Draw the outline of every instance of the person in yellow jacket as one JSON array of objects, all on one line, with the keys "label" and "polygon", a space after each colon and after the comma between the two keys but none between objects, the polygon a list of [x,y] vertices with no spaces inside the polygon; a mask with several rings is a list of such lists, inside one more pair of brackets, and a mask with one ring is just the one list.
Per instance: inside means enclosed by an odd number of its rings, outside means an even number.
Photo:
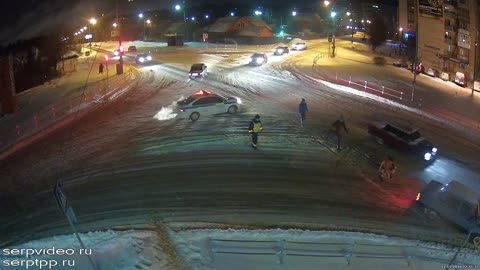
[{"label": "person in yellow jacket", "polygon": [[258,137],[258,133],[263,130],[262,124],[260,120],[260,116],[257,114],[250,122],[248,130],[249,134],[251,138],[251,146],[255,149],[257,149]]}]

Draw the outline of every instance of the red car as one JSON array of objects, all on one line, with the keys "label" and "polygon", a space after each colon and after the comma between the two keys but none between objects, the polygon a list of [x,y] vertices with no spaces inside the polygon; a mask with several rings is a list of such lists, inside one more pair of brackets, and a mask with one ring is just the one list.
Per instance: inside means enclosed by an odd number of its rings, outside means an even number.
[{"label": "red car", "polygon": [[368,129],[369,134],[376,136],[379,143],[384,144],[403,151],[414,153],[417,157],[421,157],[427,161],[433,160],[433,159],[437,153],[438,149],[435,147],[428,141],[422,137],[418,130],[410,128],[401,128],[398,126],[386,123],[388,124],[369,124]]}]

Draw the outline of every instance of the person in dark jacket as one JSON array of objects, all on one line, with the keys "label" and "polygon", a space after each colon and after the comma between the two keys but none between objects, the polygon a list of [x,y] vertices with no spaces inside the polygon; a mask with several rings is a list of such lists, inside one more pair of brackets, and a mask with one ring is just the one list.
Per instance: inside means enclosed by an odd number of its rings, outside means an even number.
[{"label": "person in dark jacket", "polygon": [[262,124],[260,120],[260,116],[257,114],[250,122],[248,130],[249,134],[251,138],[251,146],[255,149],[257,149],[258,137],[258,133],[263,130]]},{"label": "person in dark jacket", "polygon": [[347,133],[348,135],[348,129],[347,129],[344,121],[343,116],[342,117],[333,123],[331,127],[332,132],[336,135],[337,139],[337,150],[341,150],[341,143],[344,133]]},{"label": "person in dark jacket", "polygon": [[304,122],[306,118],[306,114],[308,111],[307,103],[306,102],[304,98],[302,98],[302,100],[300,104],[299,105],[299,111],[301,118],[301,123],[302,127],[304,126]]}]

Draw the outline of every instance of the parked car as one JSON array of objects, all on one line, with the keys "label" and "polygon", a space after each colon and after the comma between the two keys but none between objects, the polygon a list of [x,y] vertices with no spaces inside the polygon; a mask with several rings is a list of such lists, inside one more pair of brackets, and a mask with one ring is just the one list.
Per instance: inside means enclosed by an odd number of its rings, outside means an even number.
[{"label": "parked car", "polygon": [[456,84],[461,86],[464,87],[466,86],[465,74],[461,72],[456,72],[456,73],[454,81]]},{"label": "parked car", "polygon": [[451,81],[451,77],[449,73],[447,72],[441,72],[439,77],[443,80],[446,81]]},{"label": "parked car", "polygon": [[443,184],[432,179],[420,193],[418,193],[416,199],[417,203],[424,207],[424,212],[428,219],[434,220],[439,216],[448,221],[456,225],[467,233],[471,230],[471,236],[469,240],[478,247],[480,247],[480,210],[479,206],[480,200],[480,194],[472,189],[457,181],[451,181],[447,184]]},{"label": "parked car", "polygon": [[268,58],[266,54],[262,53],[264,54],[258,53],[256,53],[252,55],[250,61],[250,65],[262,65],[268,62]]},{"label": "parked car", "polygon": [[286,53],[287,55],[289,52],[289,48],[286,46],[281,46],[277,47],[274,51],[274,55],[282,55]]},{"label": "parked car", "polygon": [[203,63],[196,63],[192,65],[190,69],[189,74],[190,79],[194,79],[199,77],[206,78],[207,74],[207,66]]},{"label": "parked car", "polygon": [[136,52],[137,50],[136,46],[129,46],[128,48],[128,52]]},{"label": "parked car", "polygon": [[408,63],[407,60],[403,59],[396,59],[395,61],[394,59],[393,66],[404,68],[408,67]]},{"label": "parked car", "polygon": [[380,123],[373,123],[368,126],[368,133],[376,137],[378,142],[400,150],[412,153],[417,157],[430,162],[437,155],[438,149],[430,142],[421,136],[418,130],[407,127],[400,127],[396,125]]},{"label": "parked car", "polygon": [[432,68],[428,68],[425,74],[426,74],[432,77],[439,77],[440,75],[440,71],[436,69]]}]

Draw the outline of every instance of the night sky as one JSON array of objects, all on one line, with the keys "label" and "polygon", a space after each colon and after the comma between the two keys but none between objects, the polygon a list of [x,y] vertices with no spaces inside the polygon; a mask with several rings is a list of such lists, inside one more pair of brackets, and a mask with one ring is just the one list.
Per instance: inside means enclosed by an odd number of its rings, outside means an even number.
[{"label": "night sky", "polygon": [[[85,25],[90,17],[95,16],[99,16],[103,13],[113,12],[117,0],[7,0],[2,0],[0,11],[0,45],[4,46],[21,39],[27,39],[51,31],[62,31],[61,29],[68,29],[75,26]],[[297,0],[293,1],[277,0],[228,0],[224,1],[212,0],[195,0],[193,4],[197,5],[208,4],[214,4],[221,5],[221,3],[237,4],[246,3],[253,5],[260,5],[264,6],[273,5],[277,6],[284,5],[288,8],[298,7],[311,5],[315,1],[309,0]],[[126,9],[127,5],[129,11],[139,12],[145,10],[150,10],[173,7],[176,2],[175,0],[134,0],[133,3],[128,3],[127,0],[118,0],[122,9]],[[397,0],[377,0],[376,2],[395,4]]]}]

